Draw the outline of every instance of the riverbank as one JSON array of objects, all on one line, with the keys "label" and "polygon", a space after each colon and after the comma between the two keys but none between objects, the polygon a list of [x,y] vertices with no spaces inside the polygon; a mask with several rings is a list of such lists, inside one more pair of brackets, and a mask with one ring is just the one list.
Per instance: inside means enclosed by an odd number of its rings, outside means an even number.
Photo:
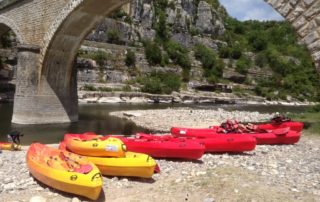
[{"label": "riverbank", "polygon": [[[273,146],[257,146],[256,150],[242,154],[206,154],[197,162],[162,160],[157,160],[162,172],[154,175],[152,179],[148,180],[133,178],[104,177],[104,192],[98,201],[194,201],[198,202],[227,201],[319,201],[320,195],[320,174],[319,170],[320,158],[320,138],[303,132],[301,141],[295,145]],[[38,201],[57,202],[70,202],[87,201],[83,198],[80,198],[51,189],[37,182],[30,176],[26,165],[25,158],[27,147],[19,152],[2,152],[0,160],[0,201],[10,202],[17,201],[34,201],[35,197],[43,197]],[[168,130],[163,123],[167,122],[170,126],[175,125],[198,127],[211,125],[227,118],[235,118],[242,121],[251,120],[257,121],[269,118],[273,114],[263,114],[256,112],[243,112],[239,111],[229,112],[225,110],[202,110],[183,108],[182,109],[144,110],[117,112],[139,124],[139,120],[154,120],[148,123],[144,122],[144,126],[150,124],[150,129],[156,127],[155,123],[158,123],[158,127]]]},{"label": "riverbank", "polygon": [[[174,161],[158,160],[162,173],[153,175],[153,179],[147,180],[131,178],[104,177],[104,192],[98,201],[194,201],[198,202],[227,201],[319,201],[320,195],[320,174],[319,170],[320,156],[320,139],[312,136],[303,135],[302,139],[297,145],[281,146],[257,146],[255,151],[240,155],[218,154],[205,154],[200,161],[194,162]],[[70,202],[87,201],[85,198],[80,198],[51,189],[30,177],[25,161],[26,147],[21,152],[2,152],[0,160],[0,201],[7,202],[19,201],[56,202]],[[42,200],[33,200],[37,197]]]},{"label": "riverbank", "polygon": [[189,92],[183,92],[179,93],[175,92],[170,95],[151,94],[138,92],[103,92],[79,91],[78,95],[79,103],[170,103],[193,104],[233,104],[264,105],[272,105],[295,106],[310,106],[315,105],[318,103],[305,101],[306,102],[292,101],[269,101],[264,98],[256,96],[239,97],[231,93],[211,93]]},{"label": "riverbank", "polygon": [[242,122],[261,122],[269,120],[274,116],[274,114],[268,113],[263,114],[258,112],[234,111],[229,111],[220,108],[216,110],[214,109],[203,109],[181,108],[177,109],[169,108],[168,109],[152,110],[141,110],[123,111],[111,112],[110,115],[129,120],[135,123],[137,126],[142,127],[154,132],[159,132],[165,133],[170,132],[170,128],[174,126],[179,127],[207,128],[213,125],[219,125],[228,119],[235,119]]}]

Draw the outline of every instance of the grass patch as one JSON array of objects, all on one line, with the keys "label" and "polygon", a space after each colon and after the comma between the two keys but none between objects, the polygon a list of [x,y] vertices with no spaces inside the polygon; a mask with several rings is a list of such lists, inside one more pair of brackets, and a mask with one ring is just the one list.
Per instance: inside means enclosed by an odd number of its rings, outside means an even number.
[{"label": "grass patch", "polygon": [[289,117],[296,121],[300,121],[305,123],[305,129],[308,133],[318,135],[320,136],[320,112],[308,112],[304,113],[294,114],[289,114]]}]

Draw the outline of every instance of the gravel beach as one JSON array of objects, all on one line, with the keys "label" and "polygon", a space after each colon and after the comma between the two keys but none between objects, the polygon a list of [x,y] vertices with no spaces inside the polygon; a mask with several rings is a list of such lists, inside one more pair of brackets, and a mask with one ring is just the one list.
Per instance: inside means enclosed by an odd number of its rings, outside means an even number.
[{"label": "gravel beach", "polygon": [[[161,168],[161,173],[153,175],[153,179],[121,178],[104,178],[104,191],[98,201],[197,201],[201,202],[230,201],[320,201],[320,140],[319,136],[303,133],[301,141],[297,145],[275,146],[257,146],[255,151],[239,154],[206,154],[198,161],[190,162],[186,161],[156,160]],[[29,174],[25,160],[27,147],[23,151],[15,152],[3,151],[0,155],[0,201],[6,202],[13,201],[26,201],[69,202],[86,201],[86,199],[63,193],[49,188],[34,180]],[[205,110],[180,109],[176,110],[166,109],[168,110],[157,110],[126,112],[116,112],[142,126],[149,125],[150,129],[159,126],[163,132],[167,131],[166,127],[174,125],[181,126],[206,127],[227,118],[235,118],[242,121],[251,120],[261,120],[269,118],[272,114],[265,114],[242,112],[233,112],[227,113],[223,111]],[[168,118],[155,117],[155,114],[165,114]],[[189,120],[191,116],[195,119]],[[149,121],[147,124],[143,120]],[[163,125],[164,121],[168,125]]]}]

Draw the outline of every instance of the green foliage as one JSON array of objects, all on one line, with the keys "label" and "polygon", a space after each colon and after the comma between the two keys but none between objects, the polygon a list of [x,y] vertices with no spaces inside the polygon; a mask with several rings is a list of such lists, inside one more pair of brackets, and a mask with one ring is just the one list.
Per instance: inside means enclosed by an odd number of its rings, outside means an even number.
[{"label": "green foliage", "polygon": [[103,51],[98,51],[93,54],[93,58],[97,63],[101,68],[104,64],[106,64],[108,57],[107,53]]},{"label": "green foliage", "polygon": [[160,40],[165,41],[167,41],[169,38],[169,32],[166,22],[166,16],[165,12],[161,10],[162,11],[159,11],[158,17],[159,17],[155,30],[156,30],[157,36]]},{"label": "green foliage", "polygon": [[144,92],[154,94],[170,94],[174,91],[179,91],[179,90],[181,86],[181,80],[179,76],[174,74],[164,73],[154,72],[149,76],[142,77],[138,79],[138,82],[143,85],[142,90],[141,88],[142,92]]},{"label": "green foliage", "polygon": [[243,56],[236,62],[236,71],[242,74],[246,75],[248,72],[249,67],[250,69],[251,62],[247,57]]},{"label": "green foliage", "polygon": [[268,59],[265,53],[263,52],[257,54],[255,59],[255,63],[257,66],[262,68],[268,66]]},{"label": "green foliage", "polygon": [[232,47],[231,52],[231,58],[236,60],[241,58],[242,54],[242,50],[243,51],[239,45]]},{"label": "green foliage", "polygon": [[254,31],[252,32],[251,32],[248,38],[249,45],[252,46],[253,50],[258,52],[261,51],[265,50],[267,48],[268,44],[267,38],[262,31]]},{"label": "green foliage", "polygon": [[133,50],[128,49],[127,52],[125,62],[128,67],[134,67],[136,62],[136,57],[135,52],[131,51]]},{"label": "green foliage", "polygon": [[83,90],[86,91],[97,91],[97,88],[92,85],[88,84],[86,84],[83,86]]},{"label": "green foliage", "polygon": [[112,29],[108,31],[107,34],[108,42],[114,44],[120,44],[122,43],[121,40],[119,31],[115,29]]},{"label": "green foliage", "polygon": [[174,41],[171,40],[165,43],[165,49],[168,55],[172,61],[180,66],[184,69],[190,69],[191,67],[191,62],[188,55],[188,49],[187,49],[178,43]]},{"label": "green foliage", "polygon": [[0,46],[3,48],[11,48],[12,46],[12,41],[13,43],[12,39],[14,35],[13,32],[9,31],[1,35],[0,40]]},{"label": "green foliage", "polygon": [[222,47],[219,49],[219,57],[222,58],[230,58],[231,56],[231,49],[228,47],[224,47],[226,46]]},{"label": "green foliage", "polygon": [[114,11],[110,17],[117,20],[121,19],[126,16],[128,15],[121,9],[116,9],[118,10]]},{"label": "green foliage", "polygon": [[147,60],[150,65],[158,65],[162,64],[163,60],[162,56],[162,52],[159,46],[160,45],[156,43],[151,41],[146,41],[144,44],[145,48],[145,52],[146,58]]},{"label": "green foliage", "polygon": [[[262,78],[256,80],[257,84],[255,91],[259,95],[266,97],[271,100],[276,99],[285,99],[289,95],[299,100],[319,100],[320,91],[318,86],[320,86],[320,77],[316,72],[311,58],[309,53],[305,47],[298,44],[297,36],[291,25],[287,22],[281,22],[269,21],[265,22],[253,21],[249,21],[241,22],[229,17],[225,19],[226,33],[221,39],[228,42],[231,53],[230,57],[236,61],[236,70],[244,74],[247,72],[248,64],[249,61],[243,59],[243,52],[253,52],[256,54],[255,61],[250,62],[268,71],[272,71],[273,75],[271,78]],[[226,50],[220,50],[219,55],[222,58],[227,58],[228,55]]]},{"label": "green foliage", "polygon": [[223,61],[222,60],[217,58],[217,54],[211,49],[203,45],[199,44],[194,47],[195,55],[196,59],[200,61],[201,61],[202,65],[204,69],[204,75],[210,83],[215,83],[219,81],[219,78],[221,78],[223,73],[224,65]]}]

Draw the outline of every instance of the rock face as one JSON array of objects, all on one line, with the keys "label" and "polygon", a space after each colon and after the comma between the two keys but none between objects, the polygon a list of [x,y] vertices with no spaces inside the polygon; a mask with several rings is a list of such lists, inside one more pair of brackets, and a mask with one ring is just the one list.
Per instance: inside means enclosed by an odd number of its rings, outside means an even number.
[{"label": "rock face", "polygon": [[[200,1],[198,5],[196,0],[181,0],[177,1],[169,1],[169,4],[165,10],[166,18],[166,23],[171,29],[171,37],[179,42],[184,46],[189,47],[198,41],[194,40],[191,34],[192,30],[200,34],[204,37],[219,36],[225,32],[225,28],[223,24],[223,21],[220,16],[218,11],[205,1]],[[153,0],[134,0],[132,3],[131,13],[129,16],[131,20],[130,24],[122,22],[117,22],[111,19],[107,19],[99,25],[95,31],[87,37],[90,40],[104,42],[108,41],[107,32],[114,29],[119,30],[120,37],[123,42],[127,43],[141,39],[148,39],[153,40],[156,35],[155,27],[159,20],[159,16],[156,15],[157,3]]]},{"label": "rock face", "polygon": [[196,27],[201,33],[208,34],[212,34],[221,35],[224,33],[225,29],[216,11],[212,9],[212,6],[208,4],[208,3],[204,1],[200,1],[198,7],[197,14]]}]

